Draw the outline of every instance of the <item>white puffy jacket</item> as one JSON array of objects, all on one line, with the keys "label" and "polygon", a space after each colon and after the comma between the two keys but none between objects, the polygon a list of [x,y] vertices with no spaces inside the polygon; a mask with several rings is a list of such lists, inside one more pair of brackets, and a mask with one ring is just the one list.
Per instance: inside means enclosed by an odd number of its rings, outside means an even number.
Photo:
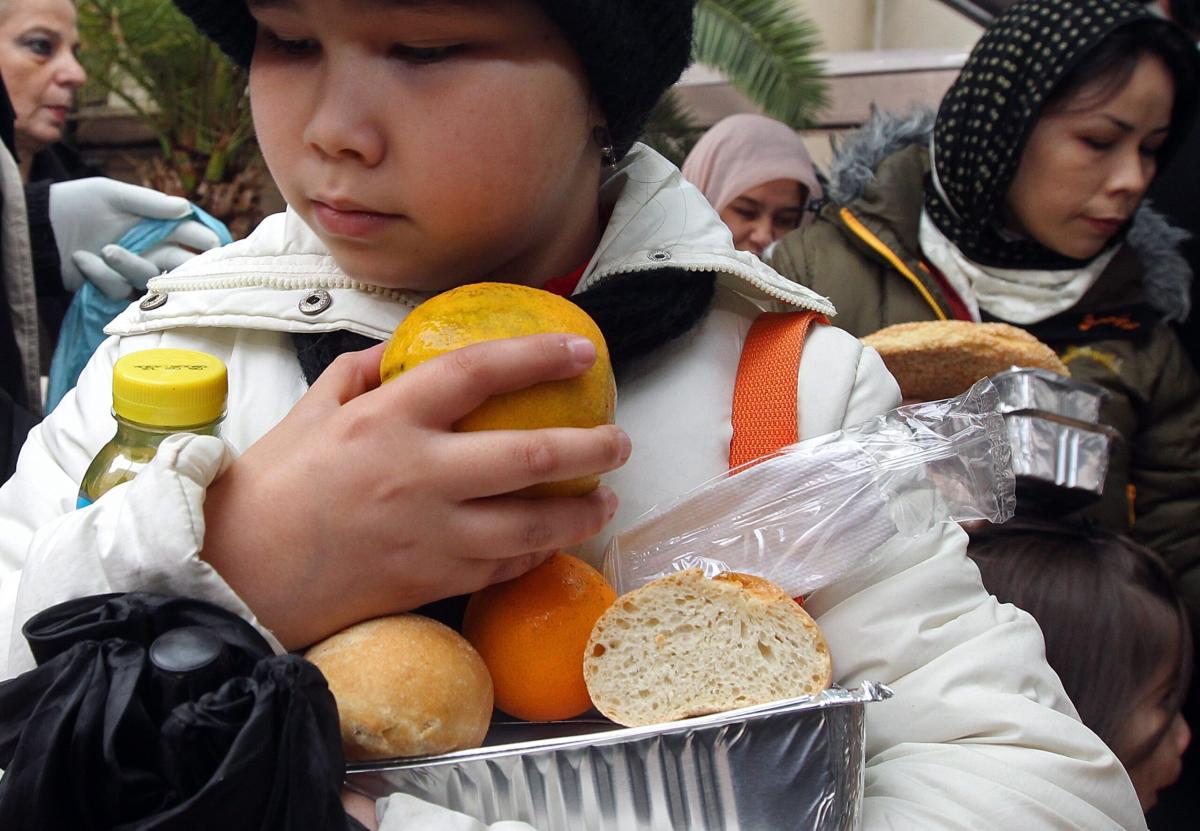
[{"label": "white puffy jacket", "polygon": [[[18,628],[30,615],[51,604],[86,594],[137,589],[189,595],[216,603],[254,622],[253,613],[199,554],[204,536],[204,491],[233,456],[275,425],[307,389],[288,332],[347,329],[384,339],[421,297],[361,284],[340,271],[314,234],[291,212],[268,218],[249,239],[201,256],[150,285],[166,301],[151,310],[133,306],[116,320],[78,385],[27,442],[15,476],[0,492],[0,663],[9,677],[33,665]],[[913,829],[988,828],[1145,828],[1133,787],[1112,753],[1082,724],[1045,659],[1041,633],[1031,617],[988,596],[965,553],[965,534],[947,523],[927,535],[892,544],[886,570],[823,590],[808,601],[834,653],[834,679],[849,686],[867,678],[892,684],[896,698],[869,706],[864,827]],[[623,468],[605,478],[622,499],[612,529],[727,469],[732,391],[742,344],[752,319],[764,308],[804,308],[832,312],[826,300],[779,277],[755,257],[733,250],[729,233],[696,189],[656,153],[640,147],[629,155],[603,191],[615,203],[610,223],[580,285],[580,291],[609,275],[669,266],[720,273],[712,310],[692,331],[640,362],[621,387],[616,421],[630,434],[635,452]],[[78,485],[89,460],[115,429],[110,416],[112,363],[122,354],[160,346],[197,348],[221,357],[229,367],[230,393],[224,440],[182,435],[167,440],[149,469],[84,510],[73,510]],[[797,385],[801,437],[817,435],[859,422],[898,404],[899,391],[877,355],[835,327],[816,327],[804,348]],[[385,829],[411,827],[403,799],[384,815]],[[597,540],[582,552],[596,561],[605,541]],[[433,827],[422,807],[420,827]]]}]

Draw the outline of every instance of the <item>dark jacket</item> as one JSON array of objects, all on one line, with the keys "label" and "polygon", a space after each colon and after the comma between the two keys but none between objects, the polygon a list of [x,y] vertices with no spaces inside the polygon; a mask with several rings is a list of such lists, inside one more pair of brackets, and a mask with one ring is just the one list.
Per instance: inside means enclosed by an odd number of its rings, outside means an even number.
[{"label": "dark jacket", "polygon": [[57,250],[49,219],[48,204],[50,182],[26,187],[22,186],[15,162],[15,144],[12,128],[14,116],[6,91],[0,81],[0,136],[7,174],[0,174],[0,219],[5,232],[0,235],[0,266],[4,272],[0,281],[0,482],[6,481],[15,464],[16,455],[29,429],[40,418],[41,403],[37,380],[40,372],[45,344],[39,343],[39,334],[47,330],[37,322],[38,314],[52,302],[60,302],[65,293],[62,286]]},{"label": "dark jacket", "polygon": [[[1187,306],[1191,271],[1176,249],[1178,235],[1161,218],[1143,208],[1119,254],[1075,307],[1038,324],[1024,327],[1055,349],[1076,378],[1103,385],[1111,394],[1101,419],[1118,429],[1126,441],[1115,449],[1102,501],[1087,512],[1115,531],[1127,532],[1164,554],[1185,578],[1189,602],[1200,608],[1200,383],[1173,329],[1162,318]],[[832,199],[813,224],[783,238],[770,263],[783,274],[829,297],[839,311],[833,323],[861,337],[894,323],[952,318],[945,296],[921,260],[918,232],[928,160],[928,117],[904,120],[879,116],[845,146],[833,168]]]}]

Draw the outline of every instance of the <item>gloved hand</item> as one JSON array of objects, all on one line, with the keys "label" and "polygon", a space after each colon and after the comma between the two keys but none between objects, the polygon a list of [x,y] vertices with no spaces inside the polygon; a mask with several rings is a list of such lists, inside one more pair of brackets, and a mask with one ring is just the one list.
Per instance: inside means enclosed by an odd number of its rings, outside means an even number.
[{"label": "gloved hand", "polygon": [[50,188],[49,213],[59,255],[64,288],[76,292],[86,277],[112,299],[127,297],[132,291],[144,289],[149,278],[175,267],[194,256],[194,251],[203,251],[220,245],[216,234],[195,220],[182,223],[161,243],[140,257],[114,244],[131,228],[144,219],[177,219],[185,216],[192,210],[186,199],[102,177],[54,183]]}]

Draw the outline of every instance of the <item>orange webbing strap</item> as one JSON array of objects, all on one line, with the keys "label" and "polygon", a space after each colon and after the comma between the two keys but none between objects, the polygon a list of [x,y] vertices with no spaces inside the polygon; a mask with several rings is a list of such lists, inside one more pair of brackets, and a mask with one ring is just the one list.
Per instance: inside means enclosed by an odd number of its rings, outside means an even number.
[{"label": "orange webbing strap", "polygon": [[813,322],[828,323],[828,318],[817,312],[767,312],[760,315],[751,326],[743,347],[734,388],[732,419],[733,430],[729,464],[731,469],[798,441],[797,385],[799,365],[804,344]]}]

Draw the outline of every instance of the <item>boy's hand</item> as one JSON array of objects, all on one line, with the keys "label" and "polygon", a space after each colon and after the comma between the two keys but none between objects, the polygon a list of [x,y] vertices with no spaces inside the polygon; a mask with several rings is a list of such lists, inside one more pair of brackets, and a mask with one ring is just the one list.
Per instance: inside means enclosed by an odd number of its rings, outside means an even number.
[{"label": "boy's hand", "polygon": [[569,335],[538,335],[477,344],[427,361],[381,388],[378,369],[383,346],[339,357],[279,425],[248,449],[207,492],[205,556],[288,649],[307,645],[363,619],[412,609],[436,599],[469,592],[523,573],[556,549],[575,544],[597,533],[616,512],[616,496],[604,486],[584,497],[529,499],[507,495],[529,485],[608,472],[624,463],[631,451],[627,436],[616,426],[453,433],[452,424],[491,396],[582,373],[594,361],[595,349],[587,339]]}]

